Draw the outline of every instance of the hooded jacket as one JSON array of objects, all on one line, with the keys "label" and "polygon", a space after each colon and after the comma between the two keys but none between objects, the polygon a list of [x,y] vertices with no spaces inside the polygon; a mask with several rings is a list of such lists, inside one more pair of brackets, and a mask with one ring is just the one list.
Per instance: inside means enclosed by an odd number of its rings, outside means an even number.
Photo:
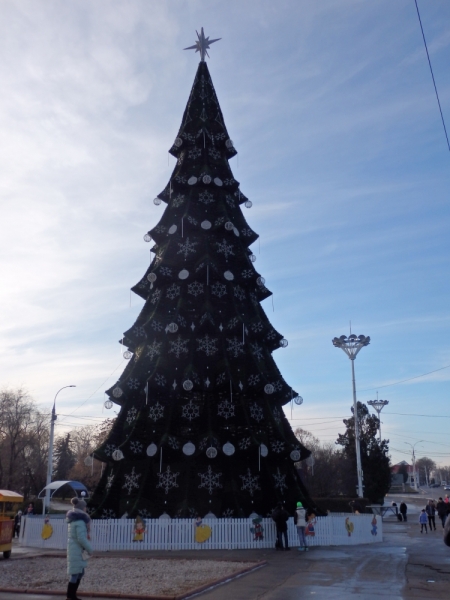
[{"label": "hooded jacket", "polygon": [[76,508],[67,512],[66,516],[66,520],[68,524],[67,563],[67,571],[69,575],[80,574],[87,565],[87,561],[82,558],[82,553],[85,549],[90,555],[93,550],[91,545],[87,538],[88,534],[88,528],[91,518],[83,511]]}]

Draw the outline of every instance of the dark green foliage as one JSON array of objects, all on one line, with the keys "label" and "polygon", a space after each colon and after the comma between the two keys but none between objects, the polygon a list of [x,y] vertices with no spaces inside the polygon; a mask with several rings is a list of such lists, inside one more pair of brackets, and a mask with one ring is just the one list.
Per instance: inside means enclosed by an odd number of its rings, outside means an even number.
[{"label": "dark green foliage", "polygon": [[[272,352],[284,344],[282,335],[272,327],[259,302],[272,295],[253,265],[253,256],[248,247],[259,237],[249,227],[240,208],[247,200],[233,176],[228,161],[236,152],[227,131],[206,63],[200,63],[179,132],[170,152],[178,160],[167,187],[157,197],[167,205],[159,222],[150,232],[155,256],[145,274],[132,290],[146,301],[133,327],[124,333],[124,342],[133,356],[118,382],[106,394],[121,408],[111,432],[95,454],[107,465],[92,500],[93,516],[151,515],[158,518],[165,511],[171,516],[202,516],[211,511],[217,516],[247,516],[254,511],[265,517],[281,499],[292,512],[298,500],[311,504],[294,466],[295,461],[307,458],[310,453],[295,437],[282,409],[296,394],[282,377],[272,357]],[[123,454],[122,460],[113,460],[113,453],[118,448]]]},{"label": "dark green foliage", "polygon": [[[370,415],[366,405],[359,402],[357,404],[360,438],[361,460],[364,477],[364,496],[372,502],[383,503],[384,498],[390,487],[391,478],[390,467],[390,462],[388,454],[388,440],[379,441],[378,434],[379,419],[374,415]],[[338,436],[337,444],[343,447],[342,457],[346,472],[344,487],[348,495],[352,496],[356,495],[356,486],[357,482],[356,471],[355,424],[354,416],[343,421],[347,428],[346,432]]]},{"label": "dark green foliage", "polygon": [[72,443],[70,434],[69,432],[66,436],[58,438],[55,444],[54,455],[54,467],[53,480],[59,481],[60,480],[65,480],[69,478],[69,473],[76,463],[76,457],[72,447]]}]

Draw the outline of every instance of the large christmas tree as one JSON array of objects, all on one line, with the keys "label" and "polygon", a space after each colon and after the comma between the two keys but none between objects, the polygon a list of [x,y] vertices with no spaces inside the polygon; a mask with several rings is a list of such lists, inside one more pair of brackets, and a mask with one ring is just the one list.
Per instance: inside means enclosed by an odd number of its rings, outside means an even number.
[{"label": "large christmas tree", "polygon": [[133,327],[124,333],[123,342],[131,359],[117,383],[107,391],[110,400],[121,407],[108,439],[94,454],[107,465],[92,499],[93,517],[148,516],[159,517],[164,511],[173,517],[205,516],[209,511],[218,517],[243,517],[255,512],[265,517],[281,499],[292,512],[298,499],[311,508],[312,504],[299,478],[295,464],[311,454],[296,439],[281,407],[299,396],[284,382],[271,353],[288,342],[272,327],[260,303],[271,295],[262,276],[254,268],[255,257],[248,248],[259,236],[248,226],[240,207],[251,205],[234,178],[228,160],[237,153],[229,136],[204,57],[209,40],[202,34],[197,45],[201,59],[177,137],[170,151],[178,162],[166,187],[154,201],[168,204],[159,222],[144,238],[153,242],[154,260],[133,291],[146,301]]}]

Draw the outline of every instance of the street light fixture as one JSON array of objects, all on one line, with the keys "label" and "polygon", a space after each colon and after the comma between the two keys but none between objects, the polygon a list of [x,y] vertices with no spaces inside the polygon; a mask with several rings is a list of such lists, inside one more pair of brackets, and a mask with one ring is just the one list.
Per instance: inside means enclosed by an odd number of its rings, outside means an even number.
[{"label": "street light fixture", "polygon": [[419,440],[413,444],[406,442],[403,443],[410,445],[412,448],[413,469],[414,483],[415,490],[418,491],[417,478],[416,474],[415,461],[415,445],[419,444],[419,443],[423,442],[423,440]]},{"label": "street light fixture", "polygon": [[[51,482],[52,477],[53,463],[53,454],[54,432],[55,423],[57,416],[55,411],[55,407],[56,399],[58,395],[63,389],[76,387],[76,385],[69,385],[59,389],[55,396],[51,416],[50,436],[49,445],[48,462],[47,469],[46,488],[48,487]],[[50,490],[46,489],[45,496],[43,503],[43,515],[45,515],[46,507],[49,507],[50,503]]]},{"label": "street light fixture", "polygon": [[351,361],[352,371],[353,397],[355,430],[355,438],[357,467],[358,489],[358,497],[363,498],[363,475],[361,462],[360,441],[360,436],[357,406],[355,381],[354,360],[361,349],[370,344],[370,337],[362,335],[358,336],[352,334],[348,336],[343,335],[338,338],[336,336],[332,341],[334,346],[343,350],[347,355]]},{"label": "street light fixture", "polygon": [[376,400],[370,400],[366,403],[375,409],[378,414],[379,423],[379,427],[380,445],[382,440],[381,435],[381,421],[380,414],[382,409],[388,404],[389,404],[389,401],[385,400],[378,399]]}]

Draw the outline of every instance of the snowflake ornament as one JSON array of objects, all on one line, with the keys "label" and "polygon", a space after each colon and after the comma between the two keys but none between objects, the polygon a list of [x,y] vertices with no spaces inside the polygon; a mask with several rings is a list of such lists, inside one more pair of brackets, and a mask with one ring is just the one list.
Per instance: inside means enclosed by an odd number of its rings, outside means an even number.
[{"label": "snowflake ornament", "polygon": [[274,453],[280,453],[284,451],[285,445],[281,440],[273,440],[271,443],[271,447]]},{"label": "snowflake ornament", "polygon": [[154,357],[161,354],[161,350],[162,342],[153,341],[151,344],[147,345],[147,349],[146,356],[147,357],[152,361]]},{"label": "snowflake ornament", "polygon": [[216,149],[211,147],[209,150],[209,155],[215,160],[219,159],[221,155],[221,153],[217,150]]},{"label": "snowflake ornament", "polygon": [[215,244],[217,248],[217,252],[224,255],[224,256],[227,261],[229,256],[234,256],[233,248],[234,248],[233,244],[228,243],[224,238],[222,242],[216,242]]},{"label": "snowflake ornament", "polygon": [[178,254],[182,254],[186,260],[190,254],[195,254],[196,250],[195,248],[198,244],[198,242],[191,242],[188,236],[185,241],[181,243],[177,243],[180,249],[177,253]]},{"label": "snowflake ornament", "polygon": [[112,444],[107,444],[105,447],[104,452],[106,456],[110,457],[115,450],[116,450],[116,446]]},{"label": "snowflake ornament", "polygon": [[219,385],[223,384],[226,378],[226,374],[224,372],[217,377],[216,384]]},{"label": "snowflake ornament", "polygon": [[243,289],[238,285],[236,285],[233,291],[236,298],[241,301],[245,300],[245,293]]},{"label": "snowflake ornament", "polygon": [[173,198],[172,201],[172,206],[176,208],[180,207],[184,202],[185,197],[183,194],[179,194]]},{"label": "snowflake ornament", "polygon": [[139,489],[139,485],[138,481],[141,476],[141,474],[135,472],[135,467],[133,467],[131,473],[127,474],[124,475],[125,481],[124,486],[123,484],[122,489],[127,489],[129,495],[131,492],[134,488]]},{"label": "snowflake ornament", "polygon": [[249,495],[253,497],[254,492],[261,489],[258,482],[260,476],[258,475],[253,476],[249,467],[246,475],[242,475],[238,476],[242,479],[242,485],[241,490],[249,491]]},{"label": "snowflake ornament", "polygon": [[137,441],[131,441],[130,443],[130,447],[131,451],[135,454],[142,452],[143,447],[142,443],[141,443]]},{"label": "snowflake ornament", "polygon": [[159,478],[159,482],[156,486],[156,488],[160,488],[164,489],[166,495],[170,490],[179,487],[176,479],[179,475],[179,472],[175,473],[171,472],[170,466],[167,466],[166,472],[162,473],[157,473]]},{"label": "snowflake ornament", "polygon": [[139,385],[139,380],[136,378],[130,378],[127,383],[128,387],[133,390],[136,389],[138,389],[140,384]]},{"label": "snowflake ornament", "polygon": [[253,403],[250,407],[250,416],[258,422],[262,421],[264,418],[264,412],[262,408],[257,403]]},{"label": "snowflake ornament", "polygon": [[249,437],[244,437],[239,443],[239,448],[242,450],[246,450],[251,444],[251,438]]},{"label": "snowflake ornament", "polygon": [[203,488],[207,489],[210,495],[212,495],[214,490],[223,487],[220,483],[219,479],[222,475],[222,473],[214,473],[211,466],[209,465],[206,473],[198,473],[199,477],[201,478],[201,482],[199,486],[198,485],[199,489]]},{"label": "snowflake ornament", "polygon": [[229,321],[227,325],[227,329],[231,329],[235,327],[239,322],[239,320],[236,316]]},{"label": "snowflake ornament", "polygon": [[234,512],[234,510],[230,508],[226,508],[222,513],[222,517],[225,518],[230,518],[233,516]]},{"label": "snowflake ornament", "polygon": [[169,436],[168,441],[169,446],[173,449],[175,450],[179,449],[180,445],[178,439],[172,436]]},{"label": "snowflake ornament", "polygon": [[129,424],[133,423],[136,419],[138,411],[137,410],[135,407],[131,407],[128,412],[126,419],[126,422]]},{"label": "snowflake ornament", "polygon": [[141,326],[136,326],[133,328],[133,332],[136,337],[145,337],[146,335],[144,328]]},{"label": "snowflake ornament", "polygon": [[182,406],[182,414],[181,416],[185,418],[191,422],[193,420],[199,417],[200,413],[199,407],[198,405],[194,404],[192,400],[190,400],[188,404]]},{"label": "snowflake ornament", "polygon": [[275,481],[274,486],[277,490],[278,488],[282,495],[283,493],[284,495],[284,489],[288,489],[288,487],[285,482],[286,480],[286,475],[281,473],[279,467],[277,467],[277,473],[273,474],[272,475]]},{"label": "snowflake ornament", "polygon": [[165,386],[166,382],[166,378],[162,375],[160,374],[156,374],[155,377],[155,381],[158,386]]},{"label": "snowflake ornament", "polygon": [[230,401],[228,400],[224,400],[218,404],[218,410],[217,414],[227,420],[235,416],[235,408],[234,404]]},{"label": "snowflake ornament", "polygon": [[195,281],[189,284],[188,285],[188,293],[196,297],[202,293],[204,292],[204,284]]},{"label": "snowflake ornament", "polygon": [[187,345],[190,341],[187,339],[183,339],[179,335],[175,341],[169,341],[170,348],[169,353],[175,354],[176,358],[180,358],[181,355],[188,353]]},{"label": "snowflake ornament", "polygon": [[219,282],[215,282],[211,287],[211,293],[219,298],[220,298],[227,294],[227,292],[226,285]]},{"label": "snowflake ornament", "polygon": [[238,337],[235,337],[232,339],[227,338],[226,340],[228,344],[228,346],[226,350],[231,353],[234,358],[237,358],[239,355],[244,353],[242,340],[237,338]]},{"label": "snowflake ornament", "polygon": [[199,194],[199,201],[204,204],[207,205],[214,202],[214,196],[211,192],[207,191],[204,191]]},{"label": "snowflake ornament", "polygon": [[263,358],[263,348],[257,343],[251,343],[250,345],[252,354],[254,355],[257,360],[262,360]]},{"label": "snowflake ornament", "polygon": [[157,401],[155,404],[149,407],[148,417],[152,420],[156,422],[159,419],[163,418],[164,410],[164,406],[162,405]]},{"label": "snowflake ornament", "polygon": [[173,300],[180,295],[180,286],[174,283],[166,289],[166,297],[170,299],[171,300]]},{"label": "snowflake ornament", "polygon": [[242,271],[242,277],[245,279],[251,278],[254,274],[254,273],[251,269],[247,269]]},{"label": "snowflake ornament", "polygon": [[216,346],[218,339],[209,337],[210,336],[206,334],[203,338],[198,338],[197,341],[199,345],[196,351],[203,351],[208,356],[212,356],[217,353],[218,350]]},{"label": "snowflake ornament", "polygon": [[160,322],[156,320],[152,320],[151,323],[151,327],[155,330],[153,331],[159,332],[163,330],[163,324]]},{"label": "snowflake ornament", "polygon": [[109,491],[113,483],[114,479],[114,474],[111,474],[107,476],[107,481],[105,485],[105,489]]},{"label": "snowflake ornament", "polygon": [[168,277],[172,276],[172,269],[168,267],[162,266],[159,271],[163,276],[167,276]]},{"label": "snowflake ornament", "polygon": [[101,518],[104,519],[114,519],[116,515],[115,516],[115,511],[112,509],[103,509]]},{"label": "snowflake ornament", "polygon": [[150,301],[152,304],[156,304],[159,300],[161,296],[161,290],[159,289],[155,289],[155,290],[151,296]]},{"label": "snowflake ornament", "polygon": [[194,146],[194,147],[189,149],[188,154],[188,158],[194,160],[201,156],[202,152],[200,148]]}]

